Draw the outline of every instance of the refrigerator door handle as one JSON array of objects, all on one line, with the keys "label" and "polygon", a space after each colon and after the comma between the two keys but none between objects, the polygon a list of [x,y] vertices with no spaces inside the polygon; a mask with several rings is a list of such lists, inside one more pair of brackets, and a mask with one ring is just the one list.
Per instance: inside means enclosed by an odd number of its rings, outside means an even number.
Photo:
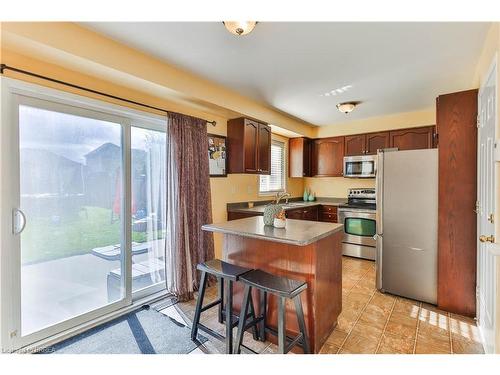
[{"label": "refrigerator door handle", "polygon": [[379,235],[383,233],[383,224],[382,220],[383,206],[383,184],[384,162],[384,151],[380,149],[377,153],[377,163],[376,186],[376,203],[377,207],[376,212],[376,231]]},{"label": "refrigerator door handle", "polygon": [[382,278],[382,272],[383,263],[382,259],[383,255],[382,253],[383,241],[383,223],[382,219],[383,215],[383,184],[384,162],[384,150],[378,150],[377,155],[376,191],[376,234],[373,236],[376,241],[376,289],[383,291]]}]

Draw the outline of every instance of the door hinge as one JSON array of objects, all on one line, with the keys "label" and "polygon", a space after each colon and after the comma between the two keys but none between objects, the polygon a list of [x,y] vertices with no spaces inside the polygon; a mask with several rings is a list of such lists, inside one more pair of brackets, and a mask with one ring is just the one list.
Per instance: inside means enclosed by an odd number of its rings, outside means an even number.
[{"label": "door hinge", "polygon": [[475,206],[474,212],[477,214],[479,214],[480,210],[480,202],[478,201],[476,201]]},{"label": "door hinge", "polygon": [[477,115],[476,124],[477,128],[481,127],[480,126],[480,116],[479,114]]}]

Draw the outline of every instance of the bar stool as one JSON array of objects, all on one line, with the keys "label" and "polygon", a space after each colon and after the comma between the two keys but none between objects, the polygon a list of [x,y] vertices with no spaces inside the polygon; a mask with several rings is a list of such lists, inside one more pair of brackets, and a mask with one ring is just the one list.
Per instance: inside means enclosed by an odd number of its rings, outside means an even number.
[{"label": "bar stool", "polygon": [[[250,326],[259,324],[260,339],[265,342],[265,332],[267,331],[278,336],[278,353],[285,354],[291,350],[296,344],[303,348],[304,353],[310,353],[309,344],[300,295],[307,287],[307,283],[273,275],[261,270],[254,270],[241,276],[240,280],[245,286],[236,340],[236,344],[235,353],[240,353],[243,336],[244,331]],[[294,338],[290,338],[286,336],[286,325],[285,321],[286,307],[286,299],[293,299],[299,326],[300,333]],[[267,293],[275,295],[278,300],[278,332],[266,326]],[[247,315],[249,307],[252,303],[251,292],[252,288],[258,289],[261,294],[261,298],[260,305],[262,313],[260,317],[246,324],[243,318]]]},{"label": "bar stool", "polygon": [[[255,312],[253,303],[250,303],[250,313],[242,315],[239,318],[233,315],[233,283],[238,280],[243,275],[251,271],[251,269],[228,263],[218,259],[214,259],[197,265],[197,269],[201,272],[200,284],[191,333],[191,340],[196,341],[198,330],[200,328],[215,336],[222,337],[207,327],[200,323],[200,319],[201,313],[218,305],[218,320],[220,324],[225,322],[226,330],[225,342],[226,346],[226,354],[233,354],[233,328],[237,326],[240,318],[245,321],[249,318],[255,319]],[[207,281],[207,275],[212,275],[216,277],[218,282],[218,299],[203,307],[203,302],[205,294]],[[256,341],[259,337],[257,327],[252,326],[253,336]]]}]

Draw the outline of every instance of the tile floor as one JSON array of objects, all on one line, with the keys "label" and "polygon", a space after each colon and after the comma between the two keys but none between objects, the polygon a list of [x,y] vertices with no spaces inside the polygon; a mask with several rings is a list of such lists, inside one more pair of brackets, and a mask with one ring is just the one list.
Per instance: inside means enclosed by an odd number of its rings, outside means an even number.
[{"label": "tile floor", "polygon": [[[478,330],[473,319],[438,310],[435,306],[379,292],[375,287],[375,266],[373,262],[343,256],[343,309],[338,319],[338,325],[319,352],[325,354],[413,354],[476,354],[483,353]],[[256,352],[264,354],[276,352],[277,348],[273,343],[255,342],[247,332],[243,343]],[[205,334],[210,339],[191,353],[224,353],[224,344],[217,339]],[[217,308],[202,314],[201,322],[217,332],[224,334],[224,328],[217,320]],[[194,313],[195,301],[177,304],[185,319],[192,319]],[[206,300],[216,299],[216,288],[211,288],[207,291]]]}]

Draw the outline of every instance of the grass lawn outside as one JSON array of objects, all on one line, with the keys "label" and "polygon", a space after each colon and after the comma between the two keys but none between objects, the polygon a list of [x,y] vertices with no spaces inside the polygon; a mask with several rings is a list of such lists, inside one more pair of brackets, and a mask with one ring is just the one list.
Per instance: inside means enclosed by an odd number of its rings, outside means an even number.
[{"label": "grass lawn outside", "polygon": [[[111,210],[99,207],[87,207],[79,212],[78,216],[72,219],[62,219],[60,223],[53,223],[50,217],[38,217],[30,218],[21,237],[22,257],[22,265],[48,261],[60,258],[89,253],[93,248],[119,244],[121,235],[121,220],[111,221]],[[147,240],[147,234],[143,232],[132,232],[132,241],[140,243]]]}]

